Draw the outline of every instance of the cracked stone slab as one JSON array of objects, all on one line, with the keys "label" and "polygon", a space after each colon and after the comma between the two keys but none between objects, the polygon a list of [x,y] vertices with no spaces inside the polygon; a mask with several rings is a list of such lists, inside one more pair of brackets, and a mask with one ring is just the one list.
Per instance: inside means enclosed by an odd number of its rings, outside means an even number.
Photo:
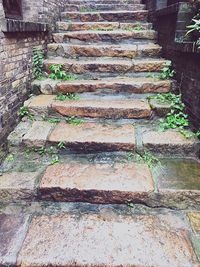
[{"label": "cracked stone slab", "polygon": [[35,96],[31,98],[24,103],[24,106],[28,107],[29,110],[31,114],[33,114],[35,116],[47,116],[48,114],[49,108],[55,99],[57,97],[54,95],[44,95],[40,94],[42,95]]},{"label": "cracked stone slab", "polygon": [[108,217],[103,214],[82,214],[75,215],[71,214],[41,216],[33,218],[21,250],[18,256],[17,262],[18,266],[28,267],[33,266],[107,266],[115,267],[118,266],[126,266],[147,267],[151,266],[168,267],[199,267],[190,239],[189,232],[183,227],[179,227],[176,223],[176,217],[172,216],[169,221],[167,216],[148,215],[118,216],[111,214]]},{"label": "cracked stone slab", "polygon": [[0,241],[1,239],[0,246],[0,265],[3,266],[13,266],[16,264],[17,256],[24,240],[28,225],[29,217],[28,215],[12,215],[0,214]]},{"label": "cracked stone slab", "polygon": [[41,147],[45,146],[47,139],[51,132],[54,126],[51,123],[43,121],[36,121],[34,122],[33,123],[31,129],[25,134],[22,140],[23,144],[24,144],[29,147]]},{"label": "cracked stone slab", "polygon": [[119,163],[114,165],[110,164],[83,164],[75,162],[75,163],[58,164],[53,166],[48,167],[41,181],[39,189],[40,197],[44,200],[51,199],[59,201],[84,201],[94,203],[124,203],[129,200],[132,201],[144,201],[148,197],[148,193],[154,191],[154,184],[151,173],[147,165],[134,163],[126,164],[121,164]]},{"label": "cracked stone slab", "polygon": [[68,124],[61,122],[55,128],[50,135],[48,139],[49,142],[55,144],[55,143],[64,142],[67,148],[71,148],[76,150],[87,151],[119,151],[117,150],[127,151],[134,150],[135,146],[134,126],[128,124],[120,126],[105,125],[96,123],[83,123],[79,125],[74,125]]},{"label": "cracked stone slab", "polygon": [[0,201],[4,202],[20,200],[33,200],[37,193],[36,191],[36,187],[40,172],[12,172],[10,173],[3,173],[0,177]]}]

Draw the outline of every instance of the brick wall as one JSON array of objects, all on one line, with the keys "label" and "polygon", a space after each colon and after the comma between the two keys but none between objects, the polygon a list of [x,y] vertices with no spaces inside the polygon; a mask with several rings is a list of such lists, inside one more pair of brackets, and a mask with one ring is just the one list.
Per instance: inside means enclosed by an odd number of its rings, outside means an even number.
[{"label": "brick wall", "polygon": [[200,51],[196,51],[194,44],[185,38],[186,27],[190,22],[194,14],[194,10],[192,6],[187,3],[177,3],[160,10],[154,11],[156,10],[150,7],[156,7],[155,0],[147,0],[147,4],[151,9],[150,18],[154,24],[155,28],[158,32],[158,40],[159,44],[163,47],[163,57],[170,59],[173,63],[173,67],[176,71],[176,77],[179,83],[179,90],[181,91],[183,100],[186,105],[187,111],[190,116],[190,119],[193,125],[196,129],[200,129],[200,55]]},{"label": "brick wall", "polygon": [[[28,24],[28,31],[18,30],[13,29],[5,30],[5,26],[8,22],[5,17],[2,0],[0,0],[0,63],[1,61],[0,68],[0,148],[5,147],[7,135],[12,131],[18,121],[18,111],[24,100],[26,100],[30,92],[30,84],[32,77],[32,53],[33,47],[36,47],[45,49],[47,44],[51,39],[50,33],[46,31],[45,25],[37,23],[46,22],[54,26],[54,22],[59,18],[61,10],[63,6],[63,0],[46,0],[42,1],[38,0],[33,1],[25,0],[23,2],[23,20],[37,22],[34,24],[32,23]],[[18,21],[16,21],[17,26]],[[27,23],[26,28],[27,30]]]}]

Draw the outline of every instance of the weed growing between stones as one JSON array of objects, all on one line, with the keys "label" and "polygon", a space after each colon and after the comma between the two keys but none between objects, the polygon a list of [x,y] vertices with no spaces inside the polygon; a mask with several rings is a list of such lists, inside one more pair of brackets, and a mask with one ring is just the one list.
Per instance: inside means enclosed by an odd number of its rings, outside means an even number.
[{"label": "weed growing between stones", "polygon": [[86,12],[84,13],[91,12],[98,12],[98,9],[96,9],[93,7],[80,7],[79,11],[82,12]]},{"label": "weed growing between stones", "polygon": [[60,160],[58,155],[54,155],[52,158],[51,163],[49,164],[54,165],[60,163]]},{"label": "weed growing between stones", "polygon": [[21,118],[26,117],[31,120],[33,120],[33,116],[30,112],[29,108],[25,106],[24,106],[22,107],[21,107],[18,113]]},{"label": "weed growing between stones", "polygon": [[57,145],[58,149],[65,149],[66,148],[64,142],[61,142]]},{"label": "weed growing between stones", "polygon": [[150,74],[146,77],[154,78],[155,79],[164,80],[171,79],[175,76],[176,72],[172,69],[172,67],[170,60],[168,63],[167,61],[159,74]]},{"label": "weed growing between stones", "polygon": [[39,50],[35,48],[33,48],[33,55],[32,59],[33,69],[33,74],[35,79],[42,79],[44,77],[43,70],[43,66],[44,54],[43,50]]},{"label": "weed growing between stones", "polygon": [[115,30],[111,27],[102,27],[100,28],[95,28],[92,30],[97,31],[111,31]]},{"label": "weed growing between stones", "polygon": [[73,125],[79,125],[85,122],[83,121],[85,120],[75,117],[76,116],[73,116],[65,118],[66,122]]},{"label": "weed growing between stones", "polygon": [[65,94],[59,94],[56,96],[56,100],[62,101],[71,100],[79,100],[80,98],[81,97],[74,93],[66,93],[68,94],[63,95]]},{"label": "weed growing between stones", "polygon": [[134,27],[128,26],[123,28],[123,30],[128,31],[141,31],[142,29],[143,28],[139,25],[138,25]]},{"label": "weed growing between stones", "polygon": [[158,158],[150,152],[148,151],[144,151],[144,153],[138,154],[140,153],[136,153],[136,154],[132,152],[127,153],[127,160],[130,161],[135,161],[139,163],[143,163],[147,164],[150,169],[153,169],[159,166],[160,166],[160,162]]},{"label": "weed growing between stones", "polygon": [[183,136],[187,138],[198,137],[200,136],[200,130],[195,133],[194,133],[188,130],[189,124],[190,124],[188,116],[185,112],[185,106],[181,99],[181,94],[177,95],[173,93],[166,93],[162,94],[159,94],[155,96],[151,96],[150,98],[156,99],[158,102],[163,103],[169,103],[171,107],[171,111],[167,114],[165,118],[160,120],[160,124],[159,126],[161,131],[163,131],[169,129],[179,129]]},{"label": "weed growing between stones", "polygon": [[70,81],[77,80],[77,77],[75,75],[67,73],[63,70],[63,64],[54,64],[50,66],[49,69],[51,71],[51,75],[50,73],[49,78],[53,79],[54,80],[63,80]]}]

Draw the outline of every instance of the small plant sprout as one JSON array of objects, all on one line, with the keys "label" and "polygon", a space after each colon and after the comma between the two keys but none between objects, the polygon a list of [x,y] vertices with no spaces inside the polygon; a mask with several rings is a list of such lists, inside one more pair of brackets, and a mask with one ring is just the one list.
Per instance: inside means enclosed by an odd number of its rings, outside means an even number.
[{"label": "small plant sprout", "polygon": [[57,155],[53,155],[51,161],[51,165],[54,165],[60,162],[59,156]]},{"label": "small plant sprout", "polygon": [[137,161],[142,163],[146,163],[148,166],[148,167],[152,169],[160,165],[160,162],[158,158],[150,152],[148,151],[144,151],[143,153],[139,154],[137,154]]},{"label": "small plant sprout", "polygon": [[59,142],[57,146],[59,150],[60,149],[65,149],[66,147],[65,148],[65,143],[63,142]]},{"label": "small plant sprout", "polygon": [[74,125],[79,125],[85,122],[83,121],[85,120],[76,117],[74,116],[70,117],[68,117],[65,119],[67,123]]},{"label": "small plant sprout", "polygon": [[78,100],[81,98],[79,96],[74,93],[69,93],[65,94],[59,94],[56,96],[56,100],[62,101],[71,100]]},{"label": "small plant sprout", "polygon": [[29,108],[26,106],[22,106],[24,107],[21,107],[19,111],[19,115],[21,118],[26,117],[30,119],[31,121],[33,118],[33,117],[30,112]]}]

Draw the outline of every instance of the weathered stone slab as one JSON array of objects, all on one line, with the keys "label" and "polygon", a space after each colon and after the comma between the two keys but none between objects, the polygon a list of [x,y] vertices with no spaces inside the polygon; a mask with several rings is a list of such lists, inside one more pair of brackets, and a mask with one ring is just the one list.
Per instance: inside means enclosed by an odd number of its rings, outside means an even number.
[{"label": "weathered stone slab", "polygon": [[32,115],[38,116],[39,114],[40,118],[42,116],[46,116],[48,115],[48,111],[51,106],[51,105],[55,99],[55,95],[40,95],[33,97],[28,100],[24,103],[24,106],[27,106]]},{"label": "weathered stone slab", "polygon": [[160,72],[166,64],[167,60],[159,59],[154,59],[148,58],[150,59],[134,59],[133,62],[133,70],[136,72]]},{"label": "weathered stone slab", "polygon": [[99,89],[108,89],[119,92],[122,91],[122,92],[139,93],[156,93],[169,92],[171,88],[171,81],[169,80],[167,81],[155,80],[151,78],[118,78],[116,77],[115,79],[111,79],[91,80],[85,80],[73,81],[61,82],[57,85],[57,89],[58,91],[63,93],[72,92],[83,92],[87,91],[91,92],[95,91]]},{"label": "weathered stone slab", "polygon": [[0,214],[0,265],[3,266],[12,266],[16,265],[17,255],[22,245],[26,232],[28,224],[28,220],[29,218],[28,216],[20,215],[12,215]]},{"label": "weathered stone slab", "polygon": [[131,41],[135,39],[147,39],[152,40],[156,39],[156,32],[152,30],[129,31],[121,30],[106,31],[100,30],[94,31],[96,30],[88,31],[90,30],[84,31],[69,31],[65,33],[55,33],[53,34],[53,38],[56,43],[71,42],[72,44],[73,40],[78,40],[84,42],[115,42],[120,41],[127,40]]},{"label": "weathered stone slab", "polygon": [[199,149],[199,146],[194,138],[186,139],[179,131],[173,130],[169,130],[162,132],[150,131],[146,131],[143,135],[143,144],[146,149],[153,151],[157,153],[166,154],[172,154],[170,153],[181,155],[195,155]]},{"label": "weathered stone slab", "polygon": [[22,139],[23,144],[30,147],[43,147],[45,144],[49,135],[51,132],[54,126],[51,123],[43,121],[37,121],[33,122],[31,129],[28,131]]},{"label": "weathered stone slab", "polygon": [[73,125],[60,122],[55,128],[50,135],[48,139],[49,143],[55,143],[64,142],[68,148],[74,148],[75,150],[92,151],[111,151],[126,150],[124,151],[134,150],[135,146],[135,141],[134,130],[133,126],[129,124],[120,126],[116,126],[106,125],[94,123],[85,123],[78,125]]},{"label": "weathered stone slab", "polygon": [[137,164],[133,163],[127,164],[117,164],[113,165],[105,164],[83,164],[75,162],[75,163],[58,164],[53,166],[48,167],[42,179],[39,190],[40,194],[40,198],[44,200],[51,199],[59,201],[82,201],[94,203],[124,203],[129,200],[132,201],[142,202],[148,197],[148,193],[154,190],[154,184],[151,173],[147,166],[143,164]]},{"label": "weathered stone slab", "polygon": [[138,22],[134,23],[135,22],[129,23],[110,22],[105,21],[99,22],[70,22],[60,21],[56,23],[58,30],[63,32],[64,31],[74,31],[89,30],[93,30],[101,28],[106,28],[115,30],[117,29],[121,29],[134,28],[138,26],[138,24],[141,28],[143,30],[147,30],[152,28],[152,27],[151,23],[139,23]]},{"label": "weathered stone slab", "polygon": [[47,79],[43,80],[34,80],[31,84],[32,88],[32,92],[37,93],[48,94],[46,95],[52,94],[56,92],[56,86],[58,82],[57,80]]},{"label": "weathered stone slab", "polygon": [[[115,45],[111,44],[109,45],[105,43],[100,45],[94,44],[87,45],[83,44],[75,44],[57,43],[53,43],[48,45],[48,55],[50,56],[72,58],[80,56],[97,57],[125,57],[129,58],[146,57],[154,57],[159,56],[161,49],[159,45],[153,44],[138,45],[134,44],[121,44]],[[47,85],[49,85],[49,82],[47,82]],[[46,93],[44,89],[43,91],[45,93]],[[46,90],[47,92],[51,90]],[[45,85],[45,82],[42,83]]]},{"label": "weathered stone slab", "polygon": [[122,100],[114,100],[98,99],[100,100],[92,99],[82,99],[84,100],[72,101],[54,101],[51,106],[53,110],[65,116],[91,117],[94,118],[111,118],[115,119],[124,118],[129,118],[129,119],[133,118],[137,119],[138,118],[147,118],[151,116],[151,108],[146,100],[134,99],[130,100],[126,99]]},{"label": "weathered stone slab", "polygon": [[161,103],[159,102],[155,99],[151,99],[149,102],[151,107],[155,112],[158,116],[163,117],[164,117],[170,112],[171,108],[171,107],[170,103]]},{"label": "weathered stone slab", "polygon": [[148,12],[149,11],[144,10],[140,10],[138,11],[110,11],[90,12],[62,12],[61,14],[62,20],[80,21],[84,22],[95,21],[111,21],[115,22],[118,21],[123,22],[142,21],[142,22],[147,20]]},{"label": "weathered stone slab", "polygon": [[36,186],[38,178],[40,173],[38,172],[13,172],[11,173],[4,173],[4,174],[0,176],[0,201],[3,202],[13,201],[20,200],[33,200],[37,193],[36,190]]},{"label": "weathered stone slab", "polygon": [[188,233],[186,229],[177,225],[175,215],[169,221],[167,216],[159,217],[155,215],[149,215],[119,216],[105,216],[102,214],[81,214],[75,215],[66,214],[58,216],[55,215],[35,217],[32,222],[18,257],[18,266],[28,267],[33,266],[113,266],[126,266],[145,267],[150,266],[169,267],[199,267],[192,247]]}]

